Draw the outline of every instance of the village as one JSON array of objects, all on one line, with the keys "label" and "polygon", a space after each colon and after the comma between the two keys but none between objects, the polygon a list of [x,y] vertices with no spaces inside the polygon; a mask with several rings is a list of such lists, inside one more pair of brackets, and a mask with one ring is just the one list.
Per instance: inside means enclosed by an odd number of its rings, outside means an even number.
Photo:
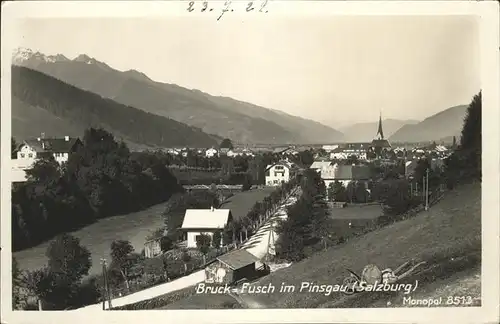
[{"label": "village", "polygon": [[[165,154],[177,163],[166,166],[175,174],[182,169],[188,180],[183,186],[187,193],[211,192],[217,194],[220,203],[207,209],[186,209],[182,216],[176,237],[167,239],[168,243],[164,243],[171,230],[166,228],[146,237],[142,251],[145,275],[156,277],[153,288],[141,287],[133,288],[133,276],[125,279],[125,283],[112,287],[108,280],[103,283],[103,308],[108,309],[121,307],[142,301],[147,291],[148,299],[167,293],[174,283],[189,277],[181,288],[202,282],[208,285],[230,285],[235,288],[290,265],[290,263],[275,262],[278,227],[287,217],[287,210],[301,195],[300,180],[309,169],[318,174],[326,189],[324,200],[335,212],[331,213],[345,233],[360,231],[367,223],[376,221],[383,214],[373,191],[377,182],[389,176],[398,179],[410,179],[416,186],[410,190],[416,195],[429,196],[425,191],[428,174],[421,172],[427,169],[442,173],[444,162],[453,146],[448,147],[434,143],[414,147],[392,146],[384,136],[381,117],[376,136],[372,142],[319,145],[300,147],[294,146],[269,149],[234,148],[230,140],[224,140],[220,148],[196,149],[183,148],[161,150],[160,154]],[[83,145],[79,138],[45,138],[42,133],[40,138],[24,141],[16,147],[13,163],[13,183],[28,182],[26,172],[38,160],[53,157],[58,164],[65,165],[69,157]],[[242,183],[207,183],[206,178],[198,184],[194,183],[190,171],[211,173],[224,172],[235,172],[235,159],[254,160],[266,154],[273,162],[252,174],[250,168],[239,173],[250,173],[249,178],[243,177]],[[196,160],[207,159],[210,167],[188,165],[193,156],[199,156]],[[166,263],[161,260],[170,260],[182,267],[176,270]],[[104,259],[101,274],[106,277],[109,270]],[[264,171],[264,176],[259,183],[259,171]],[[232,293],[237,294],[238,290],[233,288]]]}]

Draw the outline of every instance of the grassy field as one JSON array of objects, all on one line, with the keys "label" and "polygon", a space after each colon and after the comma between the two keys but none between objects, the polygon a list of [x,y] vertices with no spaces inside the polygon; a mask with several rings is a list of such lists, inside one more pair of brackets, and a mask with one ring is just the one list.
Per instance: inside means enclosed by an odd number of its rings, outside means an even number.
[{"label": "grassy field", "polygon": [[193,294],[193,295],[175,302],[166,305],[157,309],[236,309],[242,308],[238,302],[232,297],[228,295],[218,294]]},{"label": "grassy field", "polygon": [[[138,253],[142,250],[146,236],[152,231],[163,225],[163,220],[161,216],[165,209],[166,203],[162,203],[138,212],[106,218],[72,233],[70,233],[81,240],[81,244],[85,246],[90,250],[92,259],[92,266],[89,273],[94,274],[101,272],[100,262],[100,258],[105,258],[110,262],[110,246],[113,240],[120,239],[129,240]],[[46,242],[34,247],[21,251],[13,253],[19,263],[20,269],[33,270],[41,267],[47,263],[47,259],[45,255],[49,242]]]},{"label": "grassy field", "polygon": [[345,208],[329,208],[330,216],[331,219],[348,220],[371,220],[377,218],[383,214],[383,210],[379,204],[364,204],[362,205],[350,204]]},{"label": "grassy field", "polygon": [[[269,308],[317,308],[340,307],[365,307],[389,300],[397,301],[401,293],[366,292],[349,297],[335,291],[330,296],[320,293],[298,292],[301,282],[306,281],[318,284],[342,284],[343,279],[348,275],[346,267],[360,273],[365,265],[372,263],[377,264],[382,269],[388,267],[395,268],[411,258],[427,261],[426,265],[407,282],[419,281],[419,289],[414,293],[431,294],[436,288],[425,288],[449,281],[454,276],[469,276],[466,271],[478,268],[480,264],[481,252],[481,207],[480,184],[462,186],[455,191],[447,192],[444,198],[428,211],[422,213],[411,219],[399,222],[386,227],[349,240],[348,242],[318,253],[296,264],[263,278],[258,284],[264,285],[271,283],[277,287],[283,282],[296,287],[296,292],[284,294],[276,292],[272,294],[250,296]],[[477,295],[479,291],[477,283],[467,293]]]},{"label": "grassy field", "polygon": [[266,196],[270,195],[270,193],[277,189],[273,187],[265,187],[261,188],[258,188],[238,193],[226,200],[220,208],[230,209],[235,219],[239,219],[245,216],[250,210],[257,201],[263,201]]}]

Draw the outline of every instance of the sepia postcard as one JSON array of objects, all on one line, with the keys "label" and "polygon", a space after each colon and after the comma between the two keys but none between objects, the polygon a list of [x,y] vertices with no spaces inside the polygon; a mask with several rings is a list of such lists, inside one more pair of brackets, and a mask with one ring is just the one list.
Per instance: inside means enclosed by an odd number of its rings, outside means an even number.
[{"label": "sepia postcard", "polygon": [[499,1],[227,1],[106,1],[14,2],[2,4],[1,111],[1,323],[103,322],[242,323],[410,322],[499,323],[499,112],[500,66]]}]

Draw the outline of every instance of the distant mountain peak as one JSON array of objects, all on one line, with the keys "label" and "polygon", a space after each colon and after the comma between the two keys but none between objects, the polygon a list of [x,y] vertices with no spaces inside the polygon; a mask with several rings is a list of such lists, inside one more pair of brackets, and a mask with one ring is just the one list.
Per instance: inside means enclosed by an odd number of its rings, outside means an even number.
[{"label": "distant mountain peak", "polygon": [[152,81],[147,75],[141,72],[134,69],[133,69],[123,72],[126,74],[137,79],[141,80],[145,80]]},{"label": "distant mountain peak", "polygon": [[91,64],[96,65],[102,68],[107,69],[111,69],[107,64],[97,60],[97,59],[91,57],[86,54],[80,54],[74,59],[72,60],[75,62],[79,62],[91,65]]},{"label": "distant mountain peak", "polygon": [[96,62],[96,60],[92,58],[85,54],[81,54],[77,56],[73,61],[87,63],[87,64],[91,64]]},{"label": "distant mountain peak", "polygon": [[21,64],[29,60],[36,60],[45,62],[52,63],[63,61],[68,61],[70,60],[61,54],[47,56],[39,52],[35,52],[29,48],[22,47],[18,47],[13,51],[12,58],[12,64]]}]

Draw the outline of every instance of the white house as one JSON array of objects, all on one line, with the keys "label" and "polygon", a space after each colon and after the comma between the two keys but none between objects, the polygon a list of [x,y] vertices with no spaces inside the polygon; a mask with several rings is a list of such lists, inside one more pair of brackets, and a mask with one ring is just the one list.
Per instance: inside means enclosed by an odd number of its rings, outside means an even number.
[{"label": "white house", "polygon": [[21,161],[29,161],[31,164],[36,159],[46,157],[52,155],[57,162],[61,164],[67,161],[70,153],[76,151],[77,147],[83,143],[77,138],[70,138],[68,135],[63,138],[38,138],[35,140],[25,140],[18,148],[17,155],[17,159]]},{"label": "white house", "polygon": [[358,181],[367,182],[370,178],[370,170],[368,166],[362,165],[340,165],[335,163],[321,170],[321,177],[325,184],[327,189],[332,182],[339,181],[346,187],[352,181]]},{"label": "white house", "polygon": [[315,170],[319,172],[324,168],[328,167],[333,163],[330,161],[324,161],[320,160],[318,161],[314,161],[310,167],[308,168]]},{"label": "white house", "polygon": [[330,152],[338,148],[339,146],[338,144],[334,145],[323,145],[322,148],[324,150],[327,152]]},{"label": "white house", "polygon": [[283,161],[283,162],[276,163],[272,165],[269,165],[266,167],[265,180],[266,185],[271,186],[277,186],[284,182],[288,182],[293,176],[294,166],[291,162],[287,162]]},{"label": "white house", "polygon": [[186,209],[185,215],[181,229],[187,235],[187,248],[197,248],[197,237],[203,233],[212,236],[215,231],[222,230],[226,224],[232,220],[232,215],[230,209],[218,209],[213,208],[209,209]]},{"label": "white house", "polygon": [[210,148],[205,151],[205,156],[208,158],[215,157],[213,156],[218,156],[218,150],[214,148]]}]

